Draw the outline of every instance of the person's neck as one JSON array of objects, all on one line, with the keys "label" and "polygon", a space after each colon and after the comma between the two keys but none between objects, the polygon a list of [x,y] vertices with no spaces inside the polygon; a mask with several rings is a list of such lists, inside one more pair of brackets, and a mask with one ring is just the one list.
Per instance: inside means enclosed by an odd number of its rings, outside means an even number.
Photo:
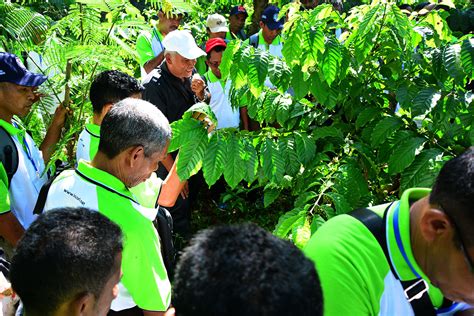
[{"label": "person's neck", "polygon": [[221,79],[222,76],[221,73],[216,73],[213,71],[212,70],[213,75],[219,79]]},{"label": "person's neck", "polygon": [[12,122],[13,115],[11,114],[6,113],[2,110],[0,108],[0,119],[1,119],[11,124]]},{"label": "person's neck", "polygon": [[115,157],[111,159],[107,157],[104,153],[99,150],[94,158],[91,163],[92,166],[98,169],[106,172],[112,175],[117,178],[126,185],[123,169],[120,165],[119,160],[120,154]]},{"label": "person's neck", "polygon": [[169,33],[165,31],[163,26],[162,26],[159,24],[158,23],[157,29],[159,33],[162,33],[160,34],[164,37]]},{"label": "person's neck", "polygon": [[102,122],[103,118],[103,116],[99,114],[94,113],[93,116],[92,120],[93,124],[100,126]]},{"label": "person's neck", "polygon": [[232,29],[234,28],[229,28],[230,32],[234,34],[238,34],[240,31],[240,29],[238,28]]}]

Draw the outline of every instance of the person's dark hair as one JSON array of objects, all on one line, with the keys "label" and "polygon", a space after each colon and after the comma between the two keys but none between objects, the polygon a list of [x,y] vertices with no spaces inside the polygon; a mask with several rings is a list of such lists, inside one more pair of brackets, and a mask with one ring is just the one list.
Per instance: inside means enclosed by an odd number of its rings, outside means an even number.
[{"label": "person's dark hair", "polygon": [[474,146],[468,149],[459,156],[452,159],[445,163],[440,172],[436,180],[429,197],[430,204],[440,206],[453,220],[460,230],[458,233],[462,235],[466,247],[474,246],[474,234],[467,232],[472,232],[472,228],[474,224],[474,210],[473,206],[474,196]]},{"label": "person's dark hair", "polygon": [[301,251],[287,241],[278,238],[254,224],[222,226],[204,230],[197,234],[183,253],[177,266],[175,276],[173,305],[176,309],[176,316],[203,315],[322,315],[323,309],[322,293],[318,276],[313,263],[303,255]]},{"label": "person's dark hair", "polygon": [[223,46],[217,46],[213,48],[207,53],[207,59],[208,61],[211,57],[211,53],[214,51],[217,52],[221,52],[225,50],[227,48]]},{"label": "person's dark hair", "polygon": [[404,10],[404,9],[409,11],[410,12],[414,11],[413,10],[412,7],[408,4],[401,4],[398,6],[400,10]]},{"label": "person's dark hair", "polygon": [[113,104],[121,100],[144,91],[144,88],[140,82],[134,78],[120,71],[114,70],[109,70],[101,73],[95,78],[90,87],[90,98],[93,108],[94,113],[100,114],[106,104]]},{"label": "person's dark hair", "polygon": [[148,157],[155,153],[163,151],[171,138],[171,129],[168,120],[158,108],[147,101],[132,98],[128,98],[116,103],[105,116],[101,125],[100,135],[99,150],[109,158],[113,158],[123,151],[133,146],[143,145],[145,155]]},{"label": "person's dark hair", "polygon": [[27,314],[50,315],[63,303],[88,293],[92,293],[97,299],[110,277],[120,269],[120,262],[116,259],[123,249],[122,232],[118,226],[100,213],[84,208],[59,208],[40,215],[36,221],[29,227],[20,241],[12,259],[10,277],[13,289],[20,296]]}]

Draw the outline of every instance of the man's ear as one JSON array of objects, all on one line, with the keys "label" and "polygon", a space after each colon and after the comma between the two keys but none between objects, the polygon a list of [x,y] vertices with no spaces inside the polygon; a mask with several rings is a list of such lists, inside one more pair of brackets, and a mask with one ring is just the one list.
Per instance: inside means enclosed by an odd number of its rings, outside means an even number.
[{"label": "man's ear", "polygon": [[261,21],[259,23],[260,28],[263,29],[265,24]]},{"label": "man's ear", "polygon": [[128,159],[127,164],[129,164],[130,167],[134,167],[137,162],[144,157],[144,147],[141,145],[137,145],[139,146],[133,146],[129,148],[126,150]]},{"label": "man's ear", "polygon": [[86,293],[81,295],[72,302],[71,303],[71,304],[73,315],[89,315],[93,314],[95,303],[95,299],[94,295],[90,293]]},{"label": "man's ear", "polygon": [[445,213],[433,206],[428,206],[428,208],[423,214],[420,220],[420,231],[425,240],[432,242],[446,234],[451,234],[453,228],[451,223],[449,219]]}]

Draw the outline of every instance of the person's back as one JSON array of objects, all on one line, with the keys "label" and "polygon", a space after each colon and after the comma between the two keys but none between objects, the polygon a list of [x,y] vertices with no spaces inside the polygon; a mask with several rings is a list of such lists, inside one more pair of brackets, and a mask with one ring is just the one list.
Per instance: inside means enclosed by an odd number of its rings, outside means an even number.
[{"label": "person's back", "polygon": [[470,308],[469,304],[474,304],[474,280],[472,260],[474,237],[472,229],[474,222],[472,203],[474,196],[474,147],[448,162],[443,166],[432,189],[414,188],[404,191],[399,201],[359,210],[333,218],[320,227],[311,238],[304,251],[308,257],[314,261],[319,273],[324,294],[325,306],[325,315],[433,315],[437,314],[450,315]]},{"label": "person's back", "polygon": [[117,294],[117,285],[121,276],[122,234],[118,226],[99,213],[82,208],[61,208],[41,215],[29,228],[20,242],[12,260],[10,275],[13,289],[20,297],[24,306],[24,312],[26,316],[73,316],[78,315],[105,316],[109,310],[111,302]]},{"label": "person's back", "polygon": [[199,233],[193,238],[189,247],[184,250],[176,269],[173,302],[177,316],[204,315],[322,315],[322,299],[318,276],[312,263],[305,257],[301,251],[287,241],[278,238],[254,224],[243,224],[245,225],[221,226],[205,230]]}]

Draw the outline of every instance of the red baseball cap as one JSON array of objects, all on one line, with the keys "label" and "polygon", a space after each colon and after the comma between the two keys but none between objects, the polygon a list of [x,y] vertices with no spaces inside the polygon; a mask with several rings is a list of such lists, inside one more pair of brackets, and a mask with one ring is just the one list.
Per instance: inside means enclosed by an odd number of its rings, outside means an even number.
[{"label": "red baseball cap", "polygon": [[226,42],[221,38],[212,38],[207,41],[205,47],[205,52],[208,53],[214,48],[217,47],[226,47]]}]

